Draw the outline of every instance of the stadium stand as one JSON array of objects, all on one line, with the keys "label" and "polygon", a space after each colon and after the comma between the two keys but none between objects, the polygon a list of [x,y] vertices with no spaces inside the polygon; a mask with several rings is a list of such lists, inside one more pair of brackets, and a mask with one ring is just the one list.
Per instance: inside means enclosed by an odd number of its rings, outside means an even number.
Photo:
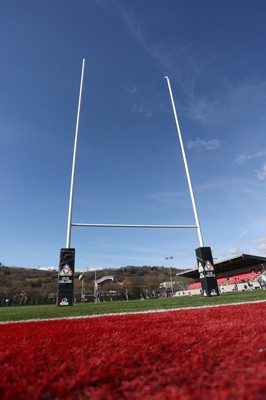
[{"label": "stadium stand", "polygon": [[[242,254],[236,257],[216,263],[215,266],[217,281],[221,291],[224,292],[236,290],[246,290],[246,288],[260,289],[261,275],[266,273],[266,258],[247,254]],[[197,267],[188,271],[182,272],[176,275],[195,279],[195,282],[191,283],[187,288],[187,292],[191,290],[190,294],[198,294],[201,288],[201,284],[199,280],[199,273]]]}]

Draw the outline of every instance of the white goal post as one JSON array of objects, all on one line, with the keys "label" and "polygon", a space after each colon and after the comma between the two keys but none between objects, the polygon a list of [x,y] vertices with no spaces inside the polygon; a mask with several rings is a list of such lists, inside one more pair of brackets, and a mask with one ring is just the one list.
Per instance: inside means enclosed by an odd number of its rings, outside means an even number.
[{"label": "white goal post", "polygon": [[159,225],[129,224],[91,223],[73,223],[72,220],[73,200],[75,176],[76,162],[77,146],[78,142],[79,124],[81,104],[83,87],[83,83],[85,67],[85,58],[82,62],[82,67],[80,85],[78,105],[77,114],[75,136],[73,155],[72,168],[69,202],[67,232],[66,247],[67,249],[71,247],[71,227],[93,227],[116,228],[134,228],[179,229],[188,229],[193,228],[197,229],[200,247],[204,246],[195,200],[188,166],[182,138],[176,111],[169,78],[165,76],[167,82],[175,119],[179,139],[184,163],[188,183],[191,199],[196,225]]}]

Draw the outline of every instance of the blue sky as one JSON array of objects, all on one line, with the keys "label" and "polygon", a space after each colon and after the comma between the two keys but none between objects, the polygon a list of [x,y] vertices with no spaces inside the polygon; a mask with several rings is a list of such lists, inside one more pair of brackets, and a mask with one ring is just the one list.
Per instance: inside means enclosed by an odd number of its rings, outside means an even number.
[{"label": "blue sky", "polygon": [[[147,224],[191,224],[195,223],[165,75],[170,77],[187,157],[205,245],[212,248],[214,257],[220,260],[242,253],[266,255],[265,187],[266,183],[266,80],[265,23],[266,5],[265,1],[167,0],[45,0],[1,1],[0,26],[0,137],[1,159],[0,179],[1,185],[0,210],[0,262],[8,266],[41,267],[58,265],[60,248],[65,247],[70,180],[79,87],[82,59],[86,58],[76,171],[73,222]],[[199,244],[196,230],[167,230],[84,228],[73,227],[71,245],[76,248],[76,268],[80,270],[131,265],[166,265],[165,256],[175,257],[171,265],[182,268],[196,266],[195,251]]]}]

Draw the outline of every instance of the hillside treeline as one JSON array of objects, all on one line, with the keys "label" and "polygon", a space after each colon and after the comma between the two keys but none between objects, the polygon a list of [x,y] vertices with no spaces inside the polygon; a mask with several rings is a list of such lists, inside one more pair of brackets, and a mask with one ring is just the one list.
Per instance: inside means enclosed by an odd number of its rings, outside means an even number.
[{"label": "hillside treeline", "polygon": [[[74,295],[75,301],[94,301],[94,288],[95,276],[97,280],[108,275],[114,275],[115,281],[106,281],[99,285],[102,300],[120,300],[124,298],[126,288],[129,292],[129,297],[133,299],[143,297],[147,292],[157,294],[163,289],[162,284],[166,282],[166,286],[170,289],[170,272],[169,268],[157,266],[144,266],[140,267],[130,266],[114,269],[103,269],[95,271],[75,272]],[[57,271],[47,271],[36,269],[0,266],[0,306],[17,305],[51,304],[56,303],[58,276]],[[171,271],[173,286],[174,290],[184,290],[191,281],[191,279],[181,278],[175,275],[182,270],[172,267]],[[82,274],[84,278],[82,281],[77,278]]]}]

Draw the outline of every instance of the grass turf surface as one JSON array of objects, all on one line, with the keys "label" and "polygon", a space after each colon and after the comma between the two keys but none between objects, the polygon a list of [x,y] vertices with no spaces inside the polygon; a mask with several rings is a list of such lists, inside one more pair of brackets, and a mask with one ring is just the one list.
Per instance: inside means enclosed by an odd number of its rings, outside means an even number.
[{"label": "grass turf surface", "polygon": [[28,306],[14,306],[0,307],[0,321],[4,322],[37,319],[44,319],[69,317],[93,315],[97,315],[113,313],[120,313],[137,312],[161,309],[166,310],[187,307],[193,307],[234,303],[266,300],[266,290],[255,290],[253,291],[232,293],[210,298],[200,296],[184,297],[170,299],[137,300],[118,302],[107,302],[98,304],[92,303],[80,304],[76,304],[72,307],[58,307],[54,305]]},{"label": "grass turf surface", "polygon": [[120,399],[171,400],[203,400],[207,399],[232,400],[264,400],[266,391],[266,301],[260,303],[240,304],[232,306],[201,308],[158,313],[119,315],[64,320],[23,322],[3,324],[0,327],[1,340],[0,345],[0,396],[2,400],[18,399],[23,400],[69,399],[112,400]]}]

